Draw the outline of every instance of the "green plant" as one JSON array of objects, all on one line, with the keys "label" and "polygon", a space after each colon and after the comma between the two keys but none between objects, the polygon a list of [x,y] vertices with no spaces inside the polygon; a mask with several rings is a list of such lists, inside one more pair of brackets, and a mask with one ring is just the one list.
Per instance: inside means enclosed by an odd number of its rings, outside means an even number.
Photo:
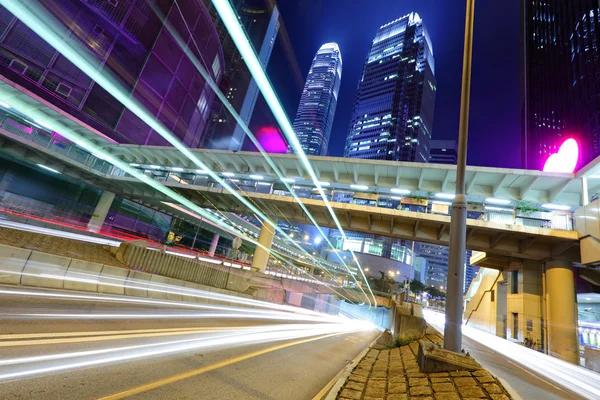
[{"label": "green plant", "polygon": [[409,330],[406,332],[404,332],[394,338],[393,346],[395,347],[399,347],[408,345],[415,341],[415,340],[419,340],[422,336],[418,331],[413,330]]},{"label": "green plant", "polygon": [[541,208],[534,203],[527,201],[521,200],[516,203],[516,207],[515,208],[525,215],[528,215],[535,212],[541,211]]}]

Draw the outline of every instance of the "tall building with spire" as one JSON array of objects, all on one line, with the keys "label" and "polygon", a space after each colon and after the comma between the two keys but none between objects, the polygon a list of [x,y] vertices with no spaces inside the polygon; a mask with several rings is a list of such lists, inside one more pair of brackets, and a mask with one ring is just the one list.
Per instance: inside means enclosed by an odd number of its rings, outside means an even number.
[{"label": "tall building with spire", "polygon": [[326,43],[321,46],[314,58],[308,74],[295,119],[293,125],[294,130],[304,152],[308,155],[326,155],[337,104],[337,100],[341,83],[342,65],[342,59],[340,49],[336,43]]},{"label": "tall building with spire", "polygon": [[418,14],[412,13],[380,27],[372,43],[356,93],[345,149],[345,157],[402,161],[428,162],[433,121],[436,84],[434,73],[434,60],[431,41],[424,24]]}]

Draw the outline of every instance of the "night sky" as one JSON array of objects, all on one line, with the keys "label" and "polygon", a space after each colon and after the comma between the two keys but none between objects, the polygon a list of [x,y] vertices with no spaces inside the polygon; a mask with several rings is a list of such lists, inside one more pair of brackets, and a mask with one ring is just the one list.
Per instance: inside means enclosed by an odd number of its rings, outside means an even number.
[{"label": "night sky", "polygon": [[[269,75],[291,119],[295,116],[304,80],[316,51],[324,43],[334,41],[340,45],[343,60],[342,83],[328,153],[333,156],[342,156],[356,89],[371,42],[379,26],[412,12],[417,12],[424,21],[432,40],[437,82],[437,92],[434,123],[432,134],[433,139],[457,139],[458,132],[465,8],[466,0],[279,0],[278,4],[289,43],[284,33],[279,35],[268,69]],[[496,2],[478,2],[476,6],[468,164],[472,165],[520,168],[519,118],[520,76],[519,1]]]}]

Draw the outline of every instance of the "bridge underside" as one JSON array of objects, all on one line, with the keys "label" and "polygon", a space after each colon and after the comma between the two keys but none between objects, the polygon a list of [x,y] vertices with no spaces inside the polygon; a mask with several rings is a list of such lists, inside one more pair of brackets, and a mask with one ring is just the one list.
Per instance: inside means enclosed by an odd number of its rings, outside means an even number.
[{"label": "bridge underside", "polygon": [[[542,261],[554,258],[566,251],[578,246],[578,236],[576,231],[564,231],[495,223],[479,220],[467,220],[467,249],[481,251],[500,260],[525,259]],[[448,245],[450,216],[420,213],[344,203],[332,203],[331,206],[338,222],[344,230],[443,245]],[[221,189],[164,182],[170,187],[202,207],[243,214],[254,214],[242,204],[230,193]],[[285,196],[252,192],[239,192],[269,217],[296,223],[313,224],[294,198]],[[137,200],[151,206],[165,208],[161,201],[170,201],[167,197],[133,178],[115,177],[104,178],[95,180],[95,184]],[[312,199],[301,199],[302,203],[321,227],[337,228],[336,224],[323,201]]]}]

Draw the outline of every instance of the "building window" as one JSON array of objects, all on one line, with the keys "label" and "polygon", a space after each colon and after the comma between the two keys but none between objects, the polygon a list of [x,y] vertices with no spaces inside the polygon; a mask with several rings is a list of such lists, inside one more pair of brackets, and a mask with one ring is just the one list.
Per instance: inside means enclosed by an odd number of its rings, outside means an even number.
[{"label": "building window", "polygon": [[491,290],[490,295],[490,300],[491,302],[495,302],[495,290]]},{"label": "building window", "polygon": [[518,277],[519,271],[517,270],[515,270],[511,272],[511,294],[518,294]]},{"label": "building window", "polygon": [[72,88],[69,86],[61,82],[60,82],[56,88],[55,91],[61,95],[65,97],[69,97],[70,93],[71,95]]},{"label": "building window", "polygon": [[512,313],[513,325],[512,334],[512,338],[514,339],[518,339],[518,313]]},{"label": "building window", "polygon": [[15,71],[21,74],[25,73],[28,67],[28,65],[16,59],[13,59],[9,65],[10,68]]}]

